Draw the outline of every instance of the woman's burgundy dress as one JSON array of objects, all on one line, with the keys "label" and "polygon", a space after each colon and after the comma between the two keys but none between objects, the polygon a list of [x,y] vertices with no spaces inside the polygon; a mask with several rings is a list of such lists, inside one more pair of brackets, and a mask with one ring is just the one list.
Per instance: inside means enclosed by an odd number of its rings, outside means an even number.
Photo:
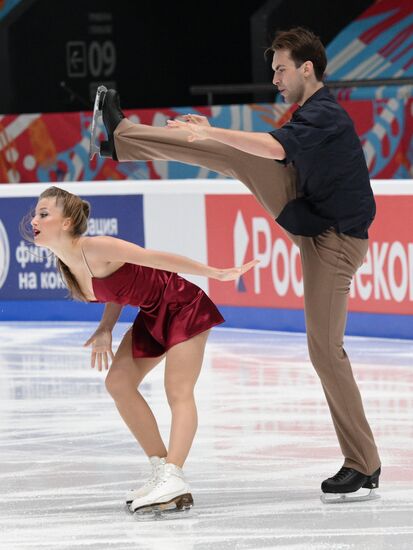
[{"label": "woman's burgundy dress", "polygon": [[100,278],[92,277],[92,283],[95,296],[98,302],[111,302],[123,305],[139,306],[140,310],[133,324],[132,352],[134,357],[155,357],[164,354],[169,348],[217,325],[223,323],[224,319],[214,304],[203,290],[175,273],[141,266],[133,264],[126,263],[108,277]]}]

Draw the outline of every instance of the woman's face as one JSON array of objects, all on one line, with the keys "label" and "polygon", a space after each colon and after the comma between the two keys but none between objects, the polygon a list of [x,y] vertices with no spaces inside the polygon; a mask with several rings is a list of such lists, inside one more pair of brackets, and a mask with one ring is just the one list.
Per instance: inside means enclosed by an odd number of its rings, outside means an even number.
[{"label": "woman's face", "polygon": [[33,232],[34,243],[38,246],[45,246],[47,247],[57,242],[63,235],[67,235],[67,230],[70,225],[70,220],[63,217],[62,208],[56,204],[56,200],[53,196],[49,198],[43,198],[39,200],[36,206],[35,213],[31,221]]}]

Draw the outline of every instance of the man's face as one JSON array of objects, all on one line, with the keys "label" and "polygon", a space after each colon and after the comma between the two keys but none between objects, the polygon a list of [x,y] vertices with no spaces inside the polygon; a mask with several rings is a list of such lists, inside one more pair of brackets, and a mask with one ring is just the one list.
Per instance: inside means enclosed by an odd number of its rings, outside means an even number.
[{"label": "man's face", "polygon": [[297,103],[301,105],[305,90],[304,64],[297,68],[293,60],[291,59],[289,50],[275,50],[273,57],[272,67],[274,71],[273,84],[277,86],[280,93],[283,97],[285,102],[290,103]]}]

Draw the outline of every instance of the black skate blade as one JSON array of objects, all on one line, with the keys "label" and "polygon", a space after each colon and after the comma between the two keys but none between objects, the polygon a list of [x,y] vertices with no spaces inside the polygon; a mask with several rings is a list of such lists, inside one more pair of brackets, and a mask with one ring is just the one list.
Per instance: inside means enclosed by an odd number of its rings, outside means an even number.
[{"label": "black skate blade", "polygon": [[375,492],[375,489],[371,489],[366,494],[366,491],[362,489],[353,493],[323,493],[320,497],[321,502],[324,504],[336,504],[356,502],[362,502],[375,500],[380,499],[380,495]]}]

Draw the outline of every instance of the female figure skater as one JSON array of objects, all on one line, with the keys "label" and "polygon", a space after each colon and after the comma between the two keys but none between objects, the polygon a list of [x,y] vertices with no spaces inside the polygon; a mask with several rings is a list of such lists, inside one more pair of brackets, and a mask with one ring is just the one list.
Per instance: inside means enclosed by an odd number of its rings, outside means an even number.
[{"label": "female figure skater", "polygon": [[[77,196],[57,187],[49,187],[40,196],[31,222],[34,244],[48,248],[56,255],[58,268],[73,298],[88,302],[101,302],[107,304],[98,328],[84,345],[92,347],[91,366],[108,369],[111,358],[112,363],[106,378],[106,386],[126,424],[148,457],[152,466],[152,477],[143,487],[130,491],[127,496],[127,502],[131,511],[155,508],[180,510],[190,508],[193,503],[189,485],[185,479],[182,468],[190,449],[197,427],[197,413],[193,391],[201,368],[205,346],[210,328],[225,321],[214,304],[200,288],[179,276],[178,272],[205,276],[223,281],[235,280],[258,262],[252,261],[239,268],[218,269],[181,256],[147,249],[123,240],[107,236],[85,237],[90,208],[88,203]],[[154,415],[138,389],[145,376],[165,357],[165,389],[172,416],[168,449],[163,442]],[[125,304],[141,307],[131,329],[125,334],[116,353],[112,354],[112,330]]]}]

